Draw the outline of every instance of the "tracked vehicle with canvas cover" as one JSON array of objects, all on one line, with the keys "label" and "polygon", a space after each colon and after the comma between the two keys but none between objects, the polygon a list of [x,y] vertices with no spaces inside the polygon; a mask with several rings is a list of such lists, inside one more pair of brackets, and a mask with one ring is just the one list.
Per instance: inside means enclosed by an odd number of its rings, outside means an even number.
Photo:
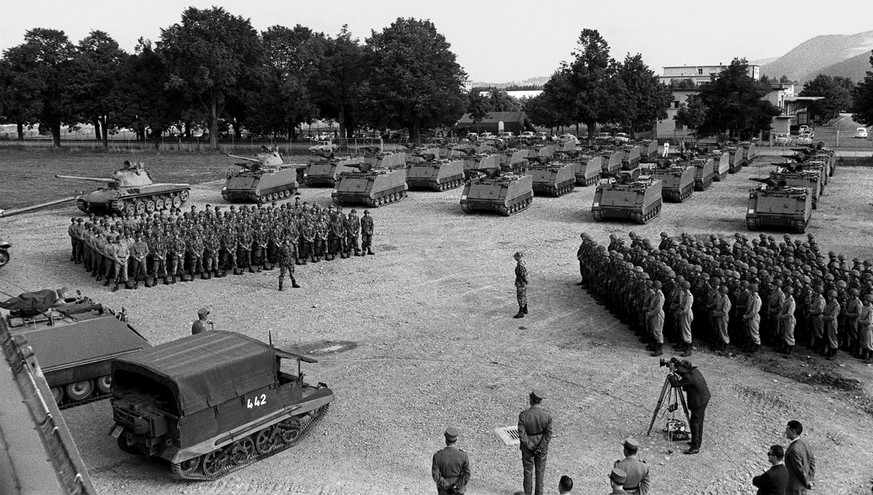
[{"label": "tracked vehicle with canvas cover", "polygon": [[[317,363],[314,359],[284,351],[236,332],[206,331],[117,359],[112,368],[112,403],[114,426],[109,431],[123,451],[167,461],[175,475],[182,479],[210,480],[218,478],[298,444],[326,414],[335,394],[323,383],[311,385],[305,381],[300,362]],[[296,369],[288,369],[283,364],[296,361]]]},{"label": "tracked vehicle with canvas cover", "polygon": [[703,158],[694,158],[690,161],[695,168],[694,181],[694,189],[697,191],[705,191],[710,187],[713,181],[714,175],[715,160],[710,157],[705,157]]},{"label": "tracked vehicle with canvas cover", "polygon": [[410,189],[427,189],[438,191],[453,189],[461,186],[464,182],[464,162],[460,159],[439,158],[439,149],[427,149],[417,152],[413,155],[408,155],[406,183]]},{"label": "tracked vehicle with canvas cover", "polygon": [[726,178],[730,170],[730,154],[726,152],[720,152],[716,151],[708,155],[714,159],[714,175],[713,180],[717,182]]},{"label": "tracked vehicle with canvas cover", "polygon": [[407,196],[408,186],[406,182],[407,174],[405,153],[381,153],[370,148],[364,158],[364,163],[353,165],[356,170],[340,173],[331,195],[333,202],[339,205],[354,204],[361,204],[371,207],[379,207],[383,205],[399,201]]},{"label": "tracked vehicle with canvas cover", "polygon": [[727,146],[722,150],[729,154],[729,161],[730,165],[729,169],[729,173],[733,174],[737,172],[742,169],[745,164],[744,157],[744,150],[737,146]]},{"label": "tracked vehicle with canvas cover", "polygon": [[671,162],[667,160],[663,160],[651,171],[654,177],[661,180],[663,184],[663,199],[667,201],[680,203],[692,195],[695,184],[695,175],[696,167],[686,162]]},{"label": "tracked vehicle with canvas cover", "polygon": [[640,170],[638,168],[631,170],[623,170],[611,177],[609,181],[600,183],[595,193],[591,211],[595,221],[602,221],[608,219],[629,219],[640,224],[646,224],[660,214],[662,203],[662,184],[661,180],[648,176],[640,176]]},{"label": "tracked vehicle with canvas cover", "polygon": [[77,207],[85,213],[106,214],[124,214],[137,215],[172,208],[178,208],[189,199],[190,191],[190,184],[154,183],[148,171],[142,163],[125,161],[122,168],[116,170],[110,178],[56,175],[55,178],[100,182],[107,185],[77,198]]},{"label": "tracked vehicle with canvas cover", "polygon": [[475,211],[494,211],[504,216],[508,216],[527,209],[533,201],[533,184],[531,175],[520,175],[508,173],[501,175],[499,170],[488,169],[473,170],[478,175],[467,180],[461,196],[460,203],[462,210],[466,213],[471,213]]},{"label": "tracked vehicle with canvas cover", "polygon": [[812,194],[808,188],[788,186],[784,182],[771,178],[754,178],[750,179],[760,183],[758,187],[750,190],[746,218],[747,230],[754,231],[765,228],[786,229],[796,233],[805,233],[812,214]]},{"label": "tracked vehicle with canvas cover", "polygon": [[0,315],[13,336],[22,335],[28,340],[36,355],[55,400],[61,409],[82,404],[107,397],[111,388],[111,363],[115,358],[150,347],[148,341],[129,324],[124,313],[117,313],[85,297],[77,296],[63,291],[46,290],[24,293],[0,303]]},{"label": "tracked vehicle with canvas cover", "polygon": [[226,201],[235,202],[264,203],[287,198],[297,193],[299,187],[298,178],[298,170],[307,168],[307,165],[286,165],[278,151],[263,149],[253,158],[244,157],[229,154],[226,156],[244,161],[235,164],[241,168],[230,173],[221,192],[222,196]]}]

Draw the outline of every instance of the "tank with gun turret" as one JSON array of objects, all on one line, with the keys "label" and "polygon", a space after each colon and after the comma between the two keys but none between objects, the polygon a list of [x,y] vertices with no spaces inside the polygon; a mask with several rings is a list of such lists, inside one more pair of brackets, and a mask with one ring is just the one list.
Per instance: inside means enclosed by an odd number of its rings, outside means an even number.
[{"label": "tank with gun turret", "polygon": [[451,159],[447,158],[440,158],[438,149],[426,149],[407,156],[407,172],[406,183],[410,189],[430,189],[436,191],[452,189],[459,187],[464,183],[464,161],[458,158]]},{"label": "tank with gun turret", "polygon": [[654,177],[661,180],[663,184],[663,199],[666,201],[681,203],[691,195],[694,189],[696,167],[686,162],[674,162],[664,158],[652,171]]},{"label": "tank with gun turret", "polygon": [[494,211],[502,215],[507,216],[523,211],[529,207],[533,199],[533,183],[531,175],[520,175],[511,173],[501,174],[499,169],[484,168],[470,170],[477,175],[467,180],[461,196],[460,203],[462,210],[467,213],[475,211]]},{"label": "tank with gun turret", "polygon": [[694,187],[695,191],[705,191],[710,187],[713,181],[714,175],[715,160],[710,157],[704,157],[702,158],[692,158],[691,163],[695,168],[694,181]]},{"label": "tank with gun turret", "polygon": [[[5,210],[0,209],[0,218],[3,218],[29,212],[34,210],[76,200],[77,196],[71,196],[62,198],[38,204],[20,208]],[[3,238],[0,232],[0,268],[8,264],[10,257],[10,251],[12,244]]]},{"label": "tank with gun turret", "polygon": [[405,153],[383,153],[372,147],[365,147],[364,152],[364,162],[350,165],[356,170],[340,173],[338,177],[331,196],[333,202],[339,205],[352,204],[363,204],[372,208],[399,201],[407,196],[408,186],[406,182],[407,174]]},{"label": "tank with gun turret", "polygon": [[750,190],[746,218],[747,230],[754,231],[764,228],[788,229],[796,233],[804,233],[810,220],[812,212],[812,193],[807,187],[799,187],[789,186],[780,178],[770,177],[766,178],[751,178],[751,180],[761,183],[755,188]]},{"label": "tank with gun turret", "polygon": [[40,291],[24,293],[0,303],[0,315],[13,336],[20,334],[25,336],[35,353],[55,400],[61,408],[71,407],[108,397],[111,387],[111,361],[117,357],[150,347],[148,341],[129,324],[124,312],[116,312],[79,294],[63,289],[56,291],[47,289]]},{"label": "tank with gun turret", "polygon": [[116,170],[110,178],[105,178],[59,175],[55,178],[100,182],[107,185],[92,192],[77,197],[77,207],[85,213],[106,214],[133,215],[180,207],[188,200],[190,193],[190,184],[154,183],[150,174],[141,162],[125,161],[122,168]]},{"label": "tank with gun turret", "polygon": [[622,170],[609,176],[608,181],[602,182],[597,186],[591,210],[594,220],[601,221],[608,219],[629,219],[640,224],[646,224],[660,214],[662,203],[662,180],[649,176],[641,176],[639,167],[632,170]]},{"label": "tank with gun turret", "polygon": [[242,161],[235,164],[240,168],[229,173],[224,186],[221,191],[222,196],[225,200],[233,202],[243,202],[264,203],[287,198],[297,193],[299,187],[298,178],[298,170],[304,169],[308,165],[286,165],[278,151],[262,147],[261,151],[252,158],[228,154],[227,156]]}]

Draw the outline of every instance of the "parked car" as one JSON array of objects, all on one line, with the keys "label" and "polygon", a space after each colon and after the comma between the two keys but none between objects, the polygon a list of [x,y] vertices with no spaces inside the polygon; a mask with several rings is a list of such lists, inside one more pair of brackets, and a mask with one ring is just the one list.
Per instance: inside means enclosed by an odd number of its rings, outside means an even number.
[{"label": "parked car", "polygon": [[802,133],[797,137],[796,141],[796,144],[801,145],[808,145],[812,144],[812,137],[811,133]]},{"label": "parked car", "polygon": [[808,125],[800,125],[799,128],[799,134],[803,134],[807,132],[811,132],[812,130],[812,128]]},{"label": "parked car", "polygon": [[855,132],[854,138],[858,138],[865,139],[868,137],[868,132],[866,128],[864,127],[858,127]]},{"label": "parked car", "polygon": [[540,141],[545,142],[549,140],[549,133],[548,133],[544,131],[541,131],[536,133],[536,135],[539,140]]},{"label": "parked car", "polygon": [[484,131],[486,132],[482,132],[479,136],[479,138],[485,140],[483,139],[492,138],[496,136],[492,133],[488,131]]},{"label": "parked car", "polygon": [[791,139],[788,133],[777,133],[774,139],[774,144],[779,145],[788,145],[791,143]]},{"label": "parked car", "polygon": [[616,134],[614,138],[614,142],[617,144],[624,144],[630,142],[630,137],[625,133],[621,132]]},{"label": "parked car", "polygon": [[539,140],[539,139],[536,133],[532,131],[524,131],[517,137],[523,142],[529,144]]},{"label": "parked car", "polygon": [[578,137],[574,135],[569,133],[566,133],[561,135],[557,138],[558,142],[565,143],[571,142],[575,144],[579,143]]},{"label": "parked car", "polygon": [[611,135],[607,132],[601,132],[597,134],[595,138],[595,142],[600,143],[612,143],[613,139]]}]

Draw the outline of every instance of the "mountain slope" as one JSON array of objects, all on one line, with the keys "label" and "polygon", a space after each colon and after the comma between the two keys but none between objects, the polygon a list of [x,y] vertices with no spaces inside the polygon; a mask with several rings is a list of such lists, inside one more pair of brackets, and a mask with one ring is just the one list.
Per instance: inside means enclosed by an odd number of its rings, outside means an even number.
[{"label": "mountain slope", "polygon": [[873,30],[852,35],[825,35],[812,38],[802,43],[775,61],[761,66],[761,73],[770,77],[778,78],[783,75],[787,75],[790,79],[802,81],[810,75],[814,76],[821,72],[824,68],[869,52],[873,47]]},{"label": "mountain slope", "polygon": [[856,56],[828,66],[821,69],[804,75],[801,80],[810,80],[815,78],[819,73],[831,76],[837,76],[846,77],[856,83],[864,79],[867,71],[873,71],[870,61],[871,56],[871,52],[865,52]]}]

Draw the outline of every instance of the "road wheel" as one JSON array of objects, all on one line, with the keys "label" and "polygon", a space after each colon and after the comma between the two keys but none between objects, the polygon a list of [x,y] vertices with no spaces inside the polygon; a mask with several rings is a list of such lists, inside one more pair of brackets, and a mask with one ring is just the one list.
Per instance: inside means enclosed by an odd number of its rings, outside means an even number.
[{"label": "road wheel", "polygon": [[180,208],[182,204],[183,201],[181,199],[179,195],[174,195],[173,197],[172,195],[171,203],[174,208]]},{"label": "road wheel", "polygon": [[189,190],[185,189],[186,190],[182,190],[179,194],[179,198],[180,198],[182,202],[186,202],[189,198],[190,194]]},{"label": "road wheel", "polygon": [[84,380],[70,384],[65,387],[66,396],[72,401],[80,401],[88,398],[91,394],[94,388],[92,380]]},{"label": "road wheel", "polygon": [[123,203],[123,212],[126,214],[130,215],[134,215],[136,210],[135,207],[134,203],[130,201],[127,201]]},{"label": "road wheel", "polygon": [[106,375],[96,379],[96,383],[97,389],[101,394],[109,394],[111,391],[111,375]]},{"label": "road wheel", "polygon": [[137,200],[134,204],[134,208],[136,216],[137,215],[141,215],[141,214],[146,212],[146,206],[144,201],[142,200]]},{"label": "road wheel", "polygon": [[63,389],[59,387],[51,387],[51,392],[55,401],[56,404],[60,404],[60,403],[63,399]]},{"label": "road wheel", "polygon": [[156,207],[156,203],[155,200],[150,199],[145,202],[145,205],[146,213],[151,214],[155,211]]},{"label": "road wheel", "polygon": [[214,477],[221,473],[227,464],[228,458],[223,449],[219,449],[211,452],[205,455],[202,462],[202,469],[204,474],[209,477]]},{"label": "road wheel", "polygon": [[250,437],[246,437],[235,442],[232,449],[231,460],[234,464],[239,465],[243,464],[251,459],[255,456],[256,452],[254,441]]},{"label": "road wheel", "polygon": [[255,438],[255,445],[256,449],[259,453],[263,455],[269,453],[273,448],[273,442],[271,437],[272,429],[271,427],[268,427],[258,433]]}]

